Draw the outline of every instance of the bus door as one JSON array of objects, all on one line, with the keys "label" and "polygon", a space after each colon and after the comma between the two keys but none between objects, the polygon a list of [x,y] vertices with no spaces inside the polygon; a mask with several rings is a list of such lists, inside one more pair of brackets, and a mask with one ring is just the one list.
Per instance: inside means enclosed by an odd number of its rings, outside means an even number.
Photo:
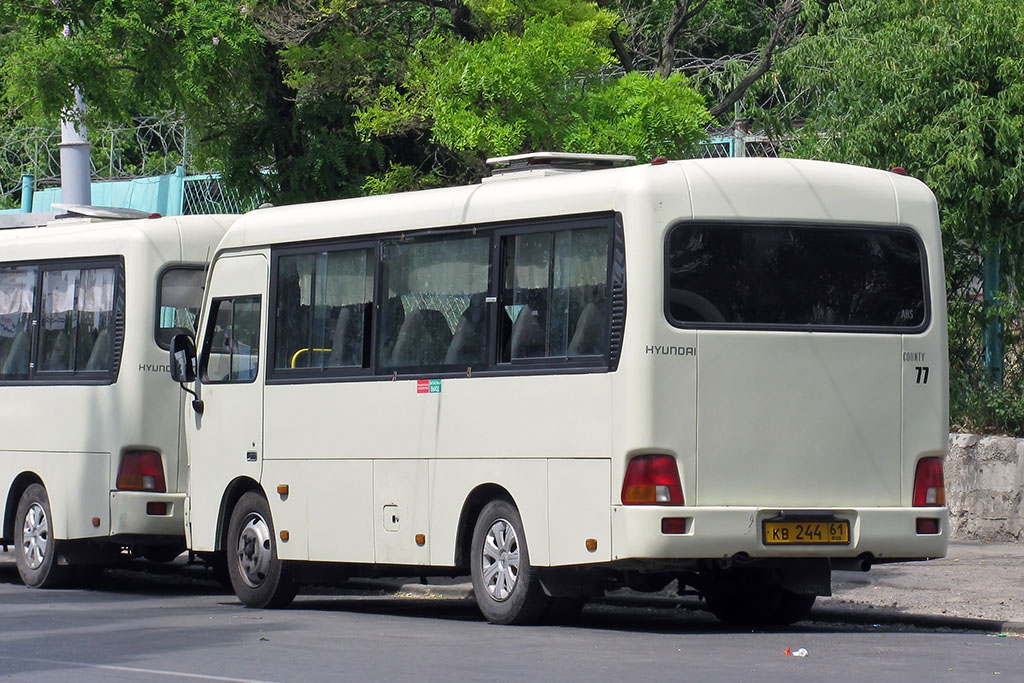
[{"label": "bus door", "polygon": [[190,443],[189,527],[192,548],[196,550],[213,550],[222,495],[231,481],[241,475],[260,481],[263,446],[263,362],[265,344],[261,336],[262,305],[266,298],[268,263],[264,254],[222,257],[214,264],[200,349],[199,364],[201,411],[195,412],[194,429]]}]

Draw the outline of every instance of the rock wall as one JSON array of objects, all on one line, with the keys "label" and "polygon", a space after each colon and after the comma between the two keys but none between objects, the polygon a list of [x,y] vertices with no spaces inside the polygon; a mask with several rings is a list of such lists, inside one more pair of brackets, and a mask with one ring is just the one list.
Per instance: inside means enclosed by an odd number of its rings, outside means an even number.
[{"label": "rock wall", "polygon": [[1021,495],[1024,490],[1024,439],[992,436],[981,437],[970,434],[950,434],[950,451],[945,466],[946,497],[950,515],[951,541],[1024,542],[1024,502]]}]

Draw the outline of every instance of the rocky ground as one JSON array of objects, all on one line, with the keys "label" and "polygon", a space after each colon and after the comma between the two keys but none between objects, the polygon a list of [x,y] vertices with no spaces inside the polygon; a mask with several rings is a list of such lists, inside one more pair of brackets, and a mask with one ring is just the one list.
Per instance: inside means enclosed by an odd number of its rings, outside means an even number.
[{"label": "rocky ground", "polygon": [[822,607],[865,605],[875,608],[916,614],[992,620],[1024,623],[1024,544],[993,544],[953,543],[946,558],[924,562],[877,565],[867,573],[835,572],[833,580],[833,597],[819,598],[818,605]]}]

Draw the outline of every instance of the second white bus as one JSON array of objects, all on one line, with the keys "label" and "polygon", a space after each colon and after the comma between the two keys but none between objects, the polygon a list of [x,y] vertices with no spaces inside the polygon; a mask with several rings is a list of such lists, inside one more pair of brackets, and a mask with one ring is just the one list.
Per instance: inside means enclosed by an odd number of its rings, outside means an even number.
[{"label": "second white bus", "polygon": [[169,560],[184,551],[183,507],[187,477],[180,392],[166,383],[168,343],[173,334],[194,329],[208,260],[234,216],[209,216],[101,220],[85,216],[56,219],[46,225],[0,230],[0,451],[1,541],[12,546],[23,583],[36,587],[58,586],[73,578],[75,567],[100,566],[117,558],[124,548],[156,560]]},{"label": "second white bus", "polygon": [[787,623],[806,617],[817,595],[828,595],[832,570],[944,556],[948,539],[942,468],[948,440],[945,297],[940,232],[934,195],[919,181],[884,171],[801,160],[737,159],[664,162],[582,173],[510,173],[481,185],[254,211],[230,227],[212,262],[197,350],[185,336],[172,343],[172,372],[197,394],[187,425],[191,471],[186,516],[190,549],[224,557],[236,593],[247,606],[282,606],[310,576],[470,574],[481,611],[493,623],[529,623],[551,609],[572,611],[610,587],[660,589],[674,579],[699,591],[717,617],[728,622]]}]

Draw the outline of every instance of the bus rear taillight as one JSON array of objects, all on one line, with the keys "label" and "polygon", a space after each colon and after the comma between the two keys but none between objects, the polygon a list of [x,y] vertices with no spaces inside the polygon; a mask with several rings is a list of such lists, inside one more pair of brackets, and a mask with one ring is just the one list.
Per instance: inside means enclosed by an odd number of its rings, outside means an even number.
[{"label": "bus rear taillight", "polygon": [[621,496],[623,505],[653,504],[670,505],[683,505],[683,497],[678,470],[674,457],[667,455],[642,455],[632,459],[629,463],[624,479]]},{"label": "bus rear taillight", "polygon": [[134,490],[160,492],[166,492],[166,487],[162,461],[160,454],[152,451],[130,451],[123,454],[117,478],[116,485],[118,490]]},{"label": "bus rear taillight", "polygon": [[916,469],[913,498],[913,507],[936,507],[945,505],[945,493],[942,460],[936,457],[930,457],[919,460]]}]

